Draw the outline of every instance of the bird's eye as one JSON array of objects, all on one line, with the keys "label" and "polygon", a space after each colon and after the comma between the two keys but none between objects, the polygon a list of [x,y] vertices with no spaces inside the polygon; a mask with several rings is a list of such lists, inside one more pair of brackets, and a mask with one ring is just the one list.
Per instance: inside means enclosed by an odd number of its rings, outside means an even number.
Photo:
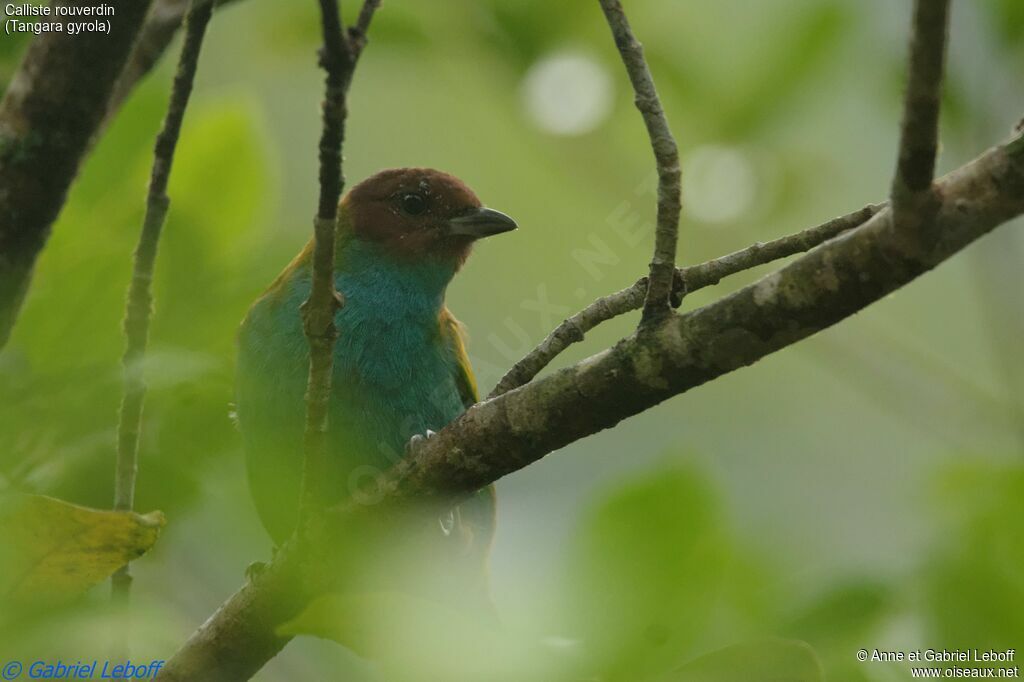
[{"label": "bird's eye", "polygon": [[427,208],[427,203],[424,197],[418,194],[411,193],[402,196],[400,200],[400,204],[403,211],[414,216],[423,214]]}]

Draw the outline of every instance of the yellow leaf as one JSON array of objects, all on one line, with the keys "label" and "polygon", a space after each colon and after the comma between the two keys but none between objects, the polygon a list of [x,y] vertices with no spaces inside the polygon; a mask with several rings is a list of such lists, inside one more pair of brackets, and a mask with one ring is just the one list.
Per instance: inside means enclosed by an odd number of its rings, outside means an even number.
[{"label": "yellow leaf", "polygon": [[144,514],[96,510],[75,505],[50,497],[19,494],[0,494],[0,599],[26,600],[41,597],[66,597],[82,592],[113,574],[119,567],[141,556],[155,543],[166,521],[161,511]]}]

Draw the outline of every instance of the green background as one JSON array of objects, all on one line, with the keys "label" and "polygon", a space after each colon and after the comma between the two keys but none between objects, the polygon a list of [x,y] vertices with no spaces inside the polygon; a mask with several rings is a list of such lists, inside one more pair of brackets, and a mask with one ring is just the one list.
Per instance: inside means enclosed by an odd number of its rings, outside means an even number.
[{"label": "green background", "polygon": [[[908,679],[905,665],[855,662],[856,649],[1005,648],[1024,645],[1024,365],[1019,354],[1024,333],[1024,240],[1019,221],[980,241],[951,262],[831,330],[566,448],[498,483],[499,523],[492,570],[494,598],[507,625],[573,655],[595,646],[588,659],[614,679],[631,679],[737,642],[777,635],[809,641],[833,681]],[[515,216],[521,230],[480,244],[449,290],[449,305],[470,330],[470,351],[484,392],[563,316],[643,275],[650,253],[654,206],[651,149],[596,1],[456,0],[440,3],[385,1],[352,87],[345,168],[350,184],[383,167],[423,165],[447,170],[466,180],[488,205]],[[316,148],[323,77],[315,66],[317,3],[246,0],[217,13],[211,25],[170,186],[172,206],[159,256],[137,507],[164,510],[170,522],[157,548],[136,564],[137,658],[164,657],[241,583],[245,565],[271,552],[246,491],[239,437],[230,419],[235,330],[249,304],[310,237],[316,194]],[[887,0],[785,0],[697,2],[637,0],[627,3],[683,154],[686,202],[678,258],[689,264],[809,226],[885,198],[895,155],[910,3]],[[168,59],[134,94],[86,163],[42,258],[12,341],[0,356],[0,484],[103,508],[111,504],[123,299],[142,213],[152,142],[166,104],[173,59]],[[1024,111],[1024,6],[1017,0],[955,1],[939,169],[953,169],[1007,136]],[[0,655],[104,656],[103,586],[68,613],[0,616]],[[590,130],[573,136],[548,132],[530,115],[530,80],[563,54],[576,55],[598,74],[588,95],[609,105]],[[373,679],[373,669],[335,644],[307,637],[292,643],[257,679]],[[632,315],[604,326],[557,360],[563,366],[604,348],[636,324]],[[685,300],[684,309],[703,305],[763,273],[740,275]],[[1,72],[9,78],[25,41],[3,37]]]}]

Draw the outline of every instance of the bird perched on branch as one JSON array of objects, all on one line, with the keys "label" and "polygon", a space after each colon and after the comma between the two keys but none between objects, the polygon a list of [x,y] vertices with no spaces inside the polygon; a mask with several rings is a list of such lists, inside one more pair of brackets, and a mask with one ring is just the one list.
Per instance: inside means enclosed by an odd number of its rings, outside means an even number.
[{"label": "bird perched on branch", "polygon": [[[479,398],[465,349],[461,326],[445,306],[445,290],[470,253],[475,240],[516,229],[513,219],[486,207],[461,180],[432,169],[406,168],[382,171],[352,188],[340,203],[336,230],[335,283],[345,302],[334,319],[339,333],[334,352],[333,387],[329,410],[329,444],[331,467],[326,487],[338,501],[354,495],[367,478],[387,470],[399,458],[410,455],[410,439],[441,429]],[[312,240],[252,306],[240,329],[236,395],[238,418],[246,452],[249,483],[262,522],[277,544],[289,537],[297,520],[303,462],[304,396],[308,373],[308,349],[299,310],[311,290]],[[467,538],[471,551],[485,556],[493,534],[494,494],[490,487],[463,504],[449,519],[442,518],[439,532]]]}]

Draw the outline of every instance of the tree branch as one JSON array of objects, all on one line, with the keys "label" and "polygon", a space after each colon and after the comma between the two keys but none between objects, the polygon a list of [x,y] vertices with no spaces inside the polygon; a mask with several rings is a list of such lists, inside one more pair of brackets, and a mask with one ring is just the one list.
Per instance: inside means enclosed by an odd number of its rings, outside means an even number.
[{"label": "tree branch", "polygon": [[319,180],[320,188],[317,213],[314,222],[314,242],[311,293],[301,307],[304,330],[310,349],[310,361],[306,395],[306,419],[304,433],[304,468],[301,499],[304,519],[310,510],[318,508],[325,496],[322,486],[327,479],[328,459],[327,445],[328,413],[333,370],[333,348],[338,335],[333,318],[343,304],[342,295],[335,290],[333,268],[338,204],[344,184],[342,157],[347,111],[346,96],[359,55],[365,43],[365,32],[379,3],[368,0],[363,6],[354,35],[358,39],[350,40],[343,28],[337,0],[319,0],[323,40],[319,61],[326,72],[321,135],[319,146]]},{"label": "tree branch", "polygon": [[309,346],[309,369],[306,394],[306,418],[304,432],[304,466],[301,497],[302,517],[320,507],[324,494],[322,487],[328,465],[327,441],[328,413],[333,371],[333,348],[338,335],[333,318],[343,304],[342,296],[335,289],[333,271],[336,213],[343,183],[341,151],[346,117],[345,87],[352,62],[348,44],[343,32],[337,0],[320,0],[323,35],[320,63],[326,72],[325,98],[323,103],[322,133],[319,145],[319,194],[318,209],[314,222],[314,244],[311,291],[309,297],[301,307],[304,330]]},{"label": "tree branch", "polygon": [[[175,150],[192,88],[204,35],[212,13],[212,3],[204,0],[194,1],[187,20],[186,35],[172,89],[172,93],[162,128],[157,137],[143,226],[135,253],[132,277],[127,298],[124,325],[126,347],[123,357],[124,390],[120,410],[115,478],[114,509],[127,511],[133,510],[138,463],[138,447],[142,413],[146,390],[142,366],[146,350],[152,309],[151,286],[160,236],[170,203],[167,190]],[[127,601],[132,580],[127,563],[111,578],[114,600]]]},{"label": "tree branch", "polygon": [[[856,211],[794,234],[764,243],[760,242],[739,251],[699,264],[675,270],[676,290],[681,294],[688,294],[705,287],[715,285],[728,276],[798,253],[807,251],[840,234],[864,223],[885,206],[872,204]],[[648,279],[644,277],[628,288],[599,299],[560,324],[535,348],[511,368],[502,378],[487,398],[491,399],[529,382],[556,357],[571,345],[584,340],[585,334],[606,321],[640,308],[643,304]]]},{"label": "tree branch", "polygon": [[117,80],[108,104],[105,122],[108,122],[119,109],[138,83],[155,67],[182,25],[190,0],[154,0],[125,66]]},{"label": "tree branch", "polygon": [[898,160],[891,191],[894,219],[899,223],[905,223],[905,217],[919,216],[931,193],[938,145],[938,129],[941,98],[941,87],[948,34],[949,12],[949,0],[915,0],[909,59],[908,82],[905,90]]},{"label": "tree branch", "polygon": [[473,408],[425,444],[414,460],[402,460],[381,487],[386,497],[448,495],[461,496],[521,468],[557,448],[611,426],[658,403],[789,346],[849,316],[923,274],[998,225],[1024,213],[1024,144],[998,146],[942,180],[938,186],[943,200],[934,216],[922,227],[928,238],[913,252],[907,250],[885,207],[860,227],[831,240],[757,282],[700,309],[663,321],[651,335],[634,335],[603,352]]},{"label": "tree branch", "polygon": [[659,181],[654,255],[650,264],[649,275],[641,326],[654,323],[671,312],[670,299],[673,287],[681,204],[681,171],[677,146],[671,132],[640,44],[635,37],[619,0],[599,0],[635,93],[635,103],[643,118],[655,157]]},{"label": "tree branch", "polygon": [[350,29],[349,36],[351,46],[357,59],[366,42],[366,37],[374,14],[380,6],[382,0],[364,0],[364,1],[355,25]]},{"label": "tree branch", "polygon": [[[921,228],[928,237],[910,252],[893,225],[888,207],[878,212],[863,225],[824,244],[756,282],[712,304],[678,317],[668,317],[644,334],[633,335],[601,353],[476,406],[421,446],[415,459],[402,460],[380,483],[382,502],[365,513],[376,517],[410,499],[451,503],[569,443],[612,426],[667,399],[787,347],[851,315],[921,275],[1000,224],[1024,213],[1024,142],[1021,138],[992,149],[939,182],[940,207]],[[330,535],[363,511],[349,506],[315,529],[323,539],[300,548],[294,540],[287,542],[264,571],[229,599],[169,661],[157,679],[197,682],[248,678],[288,642],[275,634],[277,626],[300,612],[309,596],[334,587]]]},{"label": "tree branch", "polygon": [[[127,62],[116,83],[108,105],[106,116],[107,123],[114,116],[137,85],[158,63],[182,25],[189,6],[189,0],[154,0]],[[214,0],[215,9],[234,2],[237,0]]]},{"label": "tree branch", "polygon": [[[34,37],[0,104],[0,349],[6,344],[30,280],[35,261],[64,202],[69,187],[95,133],[102,121],[116,80],[124,65],[152,0],[102,0],[113,9],[110,34],[97,32],[74,35],[56,31]],[[82,0],[81,5],[98,6],[101,0]]]}]

